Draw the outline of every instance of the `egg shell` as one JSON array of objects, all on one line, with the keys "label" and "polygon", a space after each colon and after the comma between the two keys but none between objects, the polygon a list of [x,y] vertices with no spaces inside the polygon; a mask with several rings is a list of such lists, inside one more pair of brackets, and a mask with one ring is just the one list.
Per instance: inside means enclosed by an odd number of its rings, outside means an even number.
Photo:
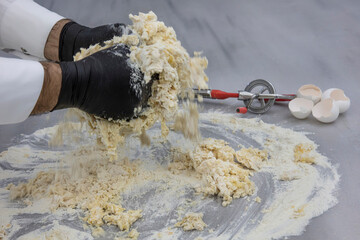
[{"label": "egg shell", "polygon": [[290,111],[294,117],[300,119],[304,119],[308,117],[312,111],[312,109],[314,105],[313,101],[303,98],[295,98],[289,102],[289,107]]},{"label": "egg shell", "polygon": [[312,115],[319,121],[325,123],[329,123],[334,121],[338,118],[339,114],[339,108],[338,106],[333,99],[329,98],[328,98],[321,101],[314,106],[312,110]]},{"label": "egg shell", "polygon": [[321,99],[322,95],[322,92],[320,88],[312,84],[308,84],[300,87],[297,92],[297,97],[299,98],[303,98],[308,99],[314,102],[314,104],[318,103]]},{"label": "egg shell", "polygon": [[347,111],[349,109],[351,101],[350,100],[345,94],[343,90],[341,89],[335,88],[331,88],[329,89],[328,89],[323,93],[322,98],[323,100],[328,98],[332,98],[338,106],[339,108],[339,113],[343,113]]}]

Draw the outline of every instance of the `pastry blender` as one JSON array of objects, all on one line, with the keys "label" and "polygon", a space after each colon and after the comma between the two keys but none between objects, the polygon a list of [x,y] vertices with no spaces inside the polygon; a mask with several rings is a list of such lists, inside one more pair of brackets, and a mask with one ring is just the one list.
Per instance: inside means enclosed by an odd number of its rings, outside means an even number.
[{"label": "pastry blender", "polygon": [[261,79],[257,79],[252,81],[246,86],[244,90],[240,90],[236,93],[225,92],[220,90],[208,89],[194,89],[195,96],[201,96],[204,98],[215,99],[219,99],[236,98],[243,101],[246,107],[239,107],[235,110],[239,113],[243,113],[244,114],[248,111],[253,113],[260,114],[267,112],[274,104],[276,102],[289,101],[295,98],[297,96],[294,94],[279,94],[275,93],[275,89],[271,83],[265,80]]}]

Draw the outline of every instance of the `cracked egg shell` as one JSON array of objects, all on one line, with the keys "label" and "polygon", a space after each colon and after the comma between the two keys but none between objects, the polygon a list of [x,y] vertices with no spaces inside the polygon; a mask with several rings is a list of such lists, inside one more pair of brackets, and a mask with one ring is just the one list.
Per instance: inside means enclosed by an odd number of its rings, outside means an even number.
[{"label": "cracked egg shell", "polygon": [[320,88],[312,84],[308,84],[300,87],[297,92],[297,97],[299,98],[303,98],[308,99],[314,102],[314,104],[318,103],[321,99],[322,95],[322,92]]},{"label": "cracked egg shell", "polygon": [[325,123],[329,123],[334,121],[338,118],[339,114],[339,108],[338,106],[333,99],[329,98],[328,98],[321,101],[314,106],[312,110],[312,115],[319,121]]},{"label": "cracked egg shell", "polygon": [[342,89],[334,88],[330,88],[323,93],[322,98],[323,100],[329,98],[333,99],[338,106],[339,108],[339,113],[343,113],[347,111],[349,109],[350,105],[350,99],[345,95],[343,90]]},{"label": "cracked egg shell", "polygon": [[314,105],[313,101],[303,98],[295,98],[289,102],[289,107],[290,111],[294,117],[300,119],[304,119],[308,117],[312,111],[312,109]]}]

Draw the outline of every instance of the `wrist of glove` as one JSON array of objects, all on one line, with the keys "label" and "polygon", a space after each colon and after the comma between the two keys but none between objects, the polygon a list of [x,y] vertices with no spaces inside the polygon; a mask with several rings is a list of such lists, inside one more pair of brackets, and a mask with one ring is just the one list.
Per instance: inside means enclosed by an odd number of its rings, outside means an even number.
[{"label": "wrist of glove", "polygon": [[143,108],[147,106],[147,101],[151,94],[151,87],[153,80],[146,84],[140,70],[129,63],[128,55],[130,51],[128,47],[124,45],[117,45],[93,54],[77,62],[61,62],[60,66],[62,73],[62,79],[61,88],[57,104],[53,110],[74,107],[78,108],[86,112],[103,118],[122,119],[130,119],[137,116],[134,110],[140,107]]},{"label": "wrist of glove", "polygon": [[91,45],[97,44],[98,43],[102,44],[106,41],[111,39],[115,36],[120,36],[124,34],[126,30],[126,25],[118,23],[115,24],[105,25],[93,28],[86,27],[76,23],[77,22],[70,21],[64,25],[61,31],[59,38],[59,61],[72,61],[75,54],[80,51],[80,48],[87,48]]}]

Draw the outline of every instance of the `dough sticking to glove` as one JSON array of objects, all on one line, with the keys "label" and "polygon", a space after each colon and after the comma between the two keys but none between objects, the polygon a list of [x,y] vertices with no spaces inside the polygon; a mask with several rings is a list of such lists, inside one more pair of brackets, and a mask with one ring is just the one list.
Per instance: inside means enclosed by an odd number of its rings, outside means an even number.
[{"label": "dough sticking to glove", "polygon": [[[123,143],[126,136],[131,133],[136,133],[140,135],[157,121],[161,121],[162,134],[165,138],[169,131],[166,122],[173,121],[178,111],[178,96],[184,96],[191,91],[192,87],[206,88],[208,79],[204,71],[207,66],[207,59],[200,56],[200,53],[195,53],[194,57],[190,57],[186,50],[182,47],[180,41],[177,40],[175,32],[172,27],[168,27],[162,22],[157,20],[157,17],[152,11],[147,14],[141,13],[137,16],[130,14],[130,18],[133,23],[130,27],[132,34],[130,35],[125,34],[120,37],[115,36],[112,40],[106,41],[104,46],[97,44],[92,46],[87,49],[83,49],[74,56],[74,60],[78,61],[94,53],[121,43],[130,46],[130,63],[139,68],[144,75],[145,82],[149,83],[154,75],[158,74],[158,80],[152,84],[151,96],[148,100],[149,108],[141,113],[141,109],[136,108],[134,115],[140,112],[139,117],[130,121],[120,120],[115,123],[99,118],[93,116],[83,112],[77,111],[81,119],[88,122],[91,129],[99,138],[100,142],[107,148],[110,160],[117,159],[116,151],[118,144]],[[186,121],[191,121],[191,119],[183,119]],[[190,114],[190,118],[194,117]]]},{"label": "dough sticking to glove", "polygon": [[60,34],[59,45],[59,57],[60,61],[72,61],[75,54],[80,51],[81,48],[88,48],[92,45],[99,44],[104,45],[104,40],[109,40],[116,36],[120,36],[124,34],[129,34],[129,31],[124,24],[120,24],[120,23],[105,25],[93,28],[86,27],[72,21],[66,24],[65,24]]},{"label": "dough sticking to glove", "polygon": [[62,72],[62,84],[58,102],[55,109],[75,107],[98,117],[109,119],[130,119],[137,116],[138,112],[133,109],[141,109],[147,107],[147,102],[151,94],[151,87],[153,80],[146,83],[143,79],[143,75],[139,69],[134,65],[128,64],[129,59],[127,57],[130,52],[129,48],[123,44],[119,44],[95,53],[79,61],[73,62],[61,62],[60,65]]}]

